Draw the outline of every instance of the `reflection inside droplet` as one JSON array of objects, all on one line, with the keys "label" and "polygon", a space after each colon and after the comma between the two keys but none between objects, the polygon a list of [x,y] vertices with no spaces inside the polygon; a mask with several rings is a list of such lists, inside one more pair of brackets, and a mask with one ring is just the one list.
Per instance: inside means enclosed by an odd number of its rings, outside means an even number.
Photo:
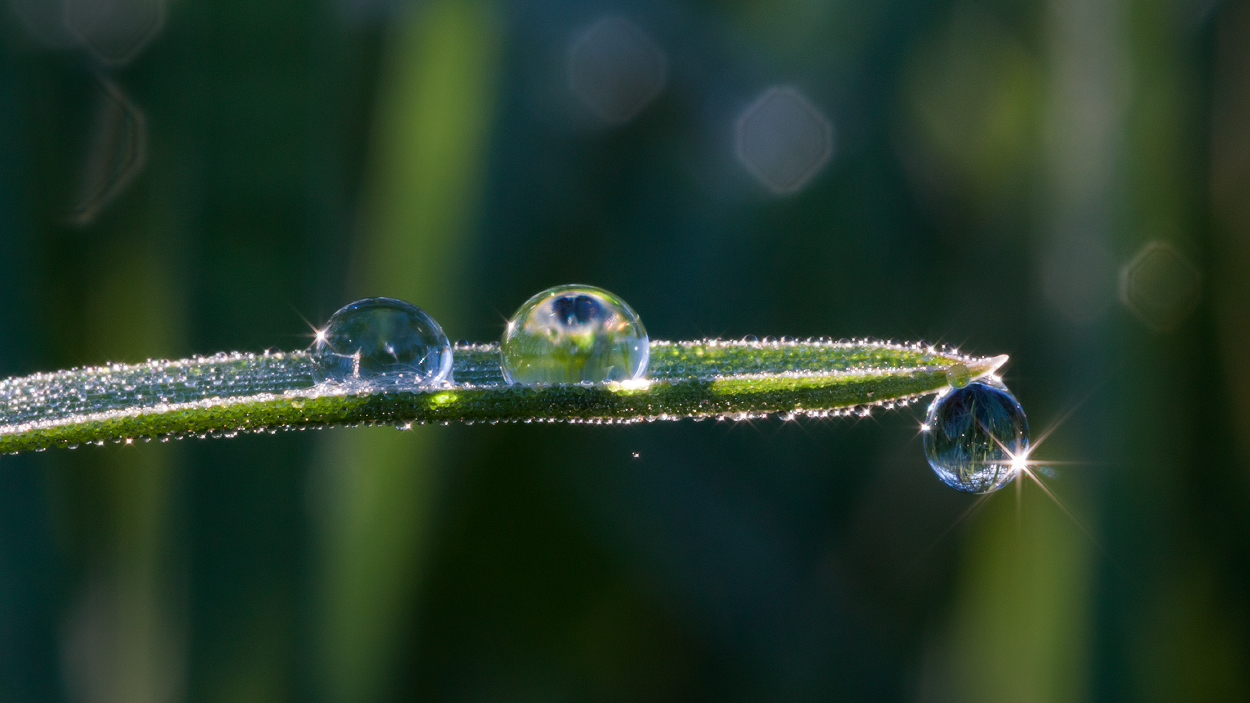
[{"label": "reflection inside droplet", "polygon": [[522,306],[508,323],[501,344],[502,367],[506,379],[513,383],[568,383],[634,380],[642,377],[648,364],[650,348],[647,334],[638,316],[623,300],[600,288],[580,285],[567,285],[549,289],[533,297]]},{"label": "reflection inside droplet", "polygon": [[370,298],[351,303],[335,313],[323,329],[318,331],[310,352],[313,362],[314,379],[318,382],[360,383],[394,385],[428,386],[451,381],[453,354],[448,339],[434,318],[418,307],[404,301],[390,298]]},{"label": "reflection inside droplet", "polygon": [[1014,478],[1019,464],[1027,454],[1029,443],[1029,430],[1026,416],[1019,402],[1006,389],[977,380],[962,388],[954,388],[936,398],[929,407],[923,429],[924,445],[930,466],[944,483],[959,490],[976,493],[988,493],[1000,488]]}]

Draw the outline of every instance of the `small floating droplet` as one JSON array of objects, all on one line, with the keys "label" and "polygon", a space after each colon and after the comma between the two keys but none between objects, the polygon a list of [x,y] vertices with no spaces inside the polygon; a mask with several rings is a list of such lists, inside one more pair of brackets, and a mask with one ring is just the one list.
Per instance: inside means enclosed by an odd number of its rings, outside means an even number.
[{"label": "small floating droplet", "polygon": [[1027,455],[1029,443],[1029,431],[1026,416],[1020,404],[1010,392],[1003,388],[978,381],[942,394],[929,406],[923,431],[925,451],[931,467],[942,481],[955,489],[975,493],[989,493],[1008,483],[1016,475],[1015,461]]},{"label": "small floating droplet", "polygon": [[412,386],[428,386],[451,380],[453,355],[448,339],[434,318],[418,307],[402,300],[381,297],[360,300],[343,307],[332,316],[324,329],[319,331],[311,349],[314,379],[318,382],[332,381],[342,383],[362,382],[379,385]]},{"label": "small floating droplet", "polygon": [[548,289],[529,299],[509,321],[500,345],[503,372],[509,383],[568,383],[636,380],[645,374],[650,356],[649,340],[639,317],[623,300],[600,288],[581,285],[566,285]]}]

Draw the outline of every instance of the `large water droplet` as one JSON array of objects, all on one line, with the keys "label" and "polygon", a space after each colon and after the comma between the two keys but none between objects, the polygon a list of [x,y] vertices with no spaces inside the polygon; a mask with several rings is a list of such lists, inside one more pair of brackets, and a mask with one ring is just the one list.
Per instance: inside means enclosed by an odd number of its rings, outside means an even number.
[{"label": "large water droplet", "polygon": [[311,350],[315,380],[348,383],[425,386],[451,381],[453,354],[447,337],[435,319],[418,307],[402,300],[380,297],[360,300],[343,307],[332,316],[324,329],[320,330]]},{"label": "large water droplet", "polygon": [[988,493],[1000,488],[1011,480],[1016,474],[1013,458],[1026,456],[1029,443],[1027,418],[1020,404],[1010,392],[1003,388],[977,380],[962,388],[954,388],[935,399],[928,409],[924,433],[924,447],[930,465],[941,480],[953,488],[974,493]]},{"label": "large water droplet", "polygon": [[600,288],[581,285],[566,285],[548,289],[529,299],[509,321],[501,343],[502,366],[505,377],[510,383],[571,383],[634,380],[645,374],[649,358],[649,340],[639,317],[623,300]]}]

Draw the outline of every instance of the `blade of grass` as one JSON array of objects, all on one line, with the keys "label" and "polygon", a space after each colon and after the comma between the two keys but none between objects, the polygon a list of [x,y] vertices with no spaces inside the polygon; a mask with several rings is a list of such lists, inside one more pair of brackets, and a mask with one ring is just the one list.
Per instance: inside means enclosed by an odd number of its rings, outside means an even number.
[{"label": "blade of grass", "polygon": [[994,372],[1007,356],[976,358],[930,347],[872,342],[756,342],[704,340],[691,342],[654,342],[647,380],[604,384],[510,385],[503,381],[496,344],[456,346],[455,383],[439,387],[404,389],[313,383],[311,361],[305,352],[219,355],[178,361],[88,368],[0,381],[0,452],[14,452],[143,438],[175,438],[342,425],[387,424],[403,427],[424,423],[524,421],[631,422],[654,419],[756,417],[775,413],[826,416],[903,403],[946,387],[946,369],[954,363],[966,364],[974,377]]}]

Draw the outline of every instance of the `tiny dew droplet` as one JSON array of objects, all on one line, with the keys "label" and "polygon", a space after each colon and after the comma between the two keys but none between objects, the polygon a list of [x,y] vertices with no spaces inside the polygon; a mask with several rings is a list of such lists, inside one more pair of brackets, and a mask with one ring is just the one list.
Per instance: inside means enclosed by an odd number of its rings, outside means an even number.
[{"label": "tiny dew droplet", "polygon": [[547,289],[526,301],[508,323],[500,346],[503,374],[510,383],[572,383],[635,380],[645,375],[649,359],[649,340],[639,317],[623,300],[600,288],[582,285],[566,285]]},{"label": "tiny dew droplet", "polygon": [[318,333],[311,349],[314,379],[318,382],[359,383],[390,386],[428,386],[451,381],[453,354],[447,337],[433,317],[415,305],[398,299],[379,297],[359,300],[341,308]]},{"label": "tiny dew droplet", "polygon": [[1020,404],[1011,393],[1004,388],[978,381],[961,388],[954,388],[936,398],[929,407],[923,429],[924,447],[930,466],[944,483],[959,490],[975,493],[987,493],[997,490],[1014,478],[1017,470],[1013,460],[1027,456],[1029,443],[1029,430],[1026,416]]},{"label": "tiny dew droplet", "polygon": [[952,387],[957,389],[966,387],[971,382],[971,371],[965,364],[959,363],[954,363],[948,367],[946,373],[947,383]]}]

